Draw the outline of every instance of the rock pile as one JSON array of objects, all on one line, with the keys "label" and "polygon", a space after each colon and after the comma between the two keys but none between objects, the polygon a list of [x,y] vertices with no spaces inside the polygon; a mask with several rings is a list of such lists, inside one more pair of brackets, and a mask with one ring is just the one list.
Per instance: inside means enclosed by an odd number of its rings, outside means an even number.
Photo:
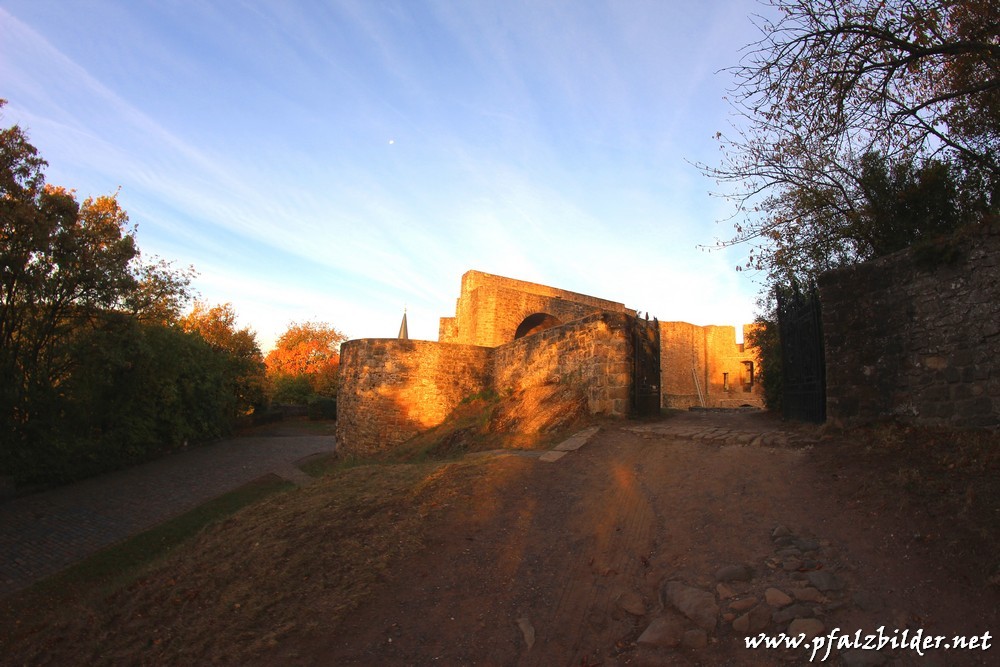
[{"label": "rock pile", "polygon": [[[843,624],[839,622],[852,608],[877,612],[883,604],[876,596],[864,591],[852,592],[849,573],[840,565],[830,543],[796,534],[784,526],[776,526],[771,535],[773,551],[759,562],[729,564],[719,567],[711,576],[712,586],[706,586],[707,577],[695,584],[674,579],[665,580],[660,587],[660,606],[644,622],[646,626],[636,641],[638,664],[654,665],[669,663],[671,654],[677,651],[699,651],[722,640],[733,640],[743,645],[742,637],[761,634],[815,637]],[[890,655],[864,652],[859,655],[843,654],[839,658],[845,665],[882,664]],[[804,657],[801,650],[773,650],[775,659],[796,660]]]}]

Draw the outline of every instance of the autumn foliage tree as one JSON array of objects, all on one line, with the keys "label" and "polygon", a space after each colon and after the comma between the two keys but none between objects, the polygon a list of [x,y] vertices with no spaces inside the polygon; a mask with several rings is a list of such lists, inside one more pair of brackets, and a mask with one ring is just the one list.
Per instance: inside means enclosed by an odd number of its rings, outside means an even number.
[{"label": "autumn foliage tree", "polygon": [[[724,184],[737,205],[735,235],[721,244],[750,246],[746,267],[767,271],[773,279],[807,278],[830,267],[865,259],[964,225],[996,217],[1000,194],[1000,0],[771,0],[775,19],[760,19],[761,40],[749,47],[742,62],[732,70],[736,81],[731,97],[737,116],[733,135],[719,134],[724,156],[721,166],[702,166],[704,171]],[[894,198],[906,199],[907,205],[892,204]]]},{"label": "autumn foliage tree", "polygon": [[327,323],[306,321],[301,323],[292,322],[276,342],[275,347],[268,354],[265,360],[273,400],[277,402],[304,403],[312,396],[335,397],[337,389],[337,374],[339,366],[339,346],[347,337]]},{"label": "autumn foliage tree", "polygon": [[212,306],[196,300],[192,310],[178,321],[182,329],[198,335],[226,359],[229,379],[236,401],[237,414],[247,414],[264,402],[266,385],[264,358],[256,339],[256,333],[248,327],[237,328],[237,317],[232,305],[228,303]]},{"label": "autumn foliage tree", "polygon": [[115,195],[78,200],[73,192],[45,182],[43,160],[17,125],[0,130],[0,462],[0,474],[25,483],[55,483],[138,462],[174,448],[225,434],[242,399],[234,386],[253,367],[255,346],[246,332],[232,328],[231,310],[212,311],[186,319],[187,331],[177,320],[190,298],[191,270],[176,270],[164,260],[144,261],[135,239],[135,229]]}]

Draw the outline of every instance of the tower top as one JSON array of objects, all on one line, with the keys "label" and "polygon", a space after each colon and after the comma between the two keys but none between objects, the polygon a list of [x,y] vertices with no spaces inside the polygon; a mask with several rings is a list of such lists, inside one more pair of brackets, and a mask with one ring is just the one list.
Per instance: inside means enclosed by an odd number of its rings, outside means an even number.
[{"label": "tower top", "polygon": [[405,340],[409,340],[408,331],[406,310],[404,307],[404,312],[399,331],[398,335],[398,339]]}]

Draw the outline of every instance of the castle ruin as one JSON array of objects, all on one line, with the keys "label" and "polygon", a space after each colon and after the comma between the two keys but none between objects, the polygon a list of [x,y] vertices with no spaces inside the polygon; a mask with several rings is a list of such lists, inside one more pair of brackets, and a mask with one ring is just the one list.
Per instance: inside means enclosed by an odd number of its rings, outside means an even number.
[{"label": "castle ruin", "polygon": [[585,394],[588,413],[622,417],[665,408],[762,406],[762,393],[754,375],[758,360],[753,350],[736,343],[734,327],[644,320],[623,304],[556,288],[470,270],[464,274],[454,317],[441,317],[438,342],[387,338],[347,340],[341,348],[337,435],[339,445],[350,451],[371,452],[390,448],[439,423],[469,395],[491,391],[501,394],[552,383],[574,383]]}]

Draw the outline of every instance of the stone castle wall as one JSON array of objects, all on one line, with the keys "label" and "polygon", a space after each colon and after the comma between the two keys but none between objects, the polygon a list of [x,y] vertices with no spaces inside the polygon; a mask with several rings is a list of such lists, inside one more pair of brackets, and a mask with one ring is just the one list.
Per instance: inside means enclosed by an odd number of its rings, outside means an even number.
[{"label": "stone castle wall", "polygon": [[561,325],[600,311],[624,313],[631,312],[623,304],[546,286],[471,270],[463,275],[461,293],[456,305],[456,317],[440,318],[439,341],[495,347],[513,341],[519,326],[531,315],[543,313],[554,317]]},{"label": "stone castle wall", "polygon": [[[763,407],[763,395],[762,388],[756,378],[759,360],[755,350],[736,343],[735,328],[730,326],[699,326],[683,322],[660,322],[661,350],[661,398],[663,407],[684,409],[692,407],[737,407],[744,406]],[[744,326],[744,338],[750,327]]]},{"label": "stone castle wall", "polygon": [[819,282],[825,342],[828,421],[849,426],[889,417],[920,424],[959,427],[997,427],[1000,423],[1000,229],[993,227],[965,237],[956,237],[946,248],[929,249],[912,248],[890,256],[823,275]]},{"label": "stone castle wall", "polygon": [[601,312],[562,326],[551,328],[496,348],[493,357],[493,382],[498,391],[527,389],[533,386],[555,383],[575,383],[583,389],[587,397],[589,414],[624,416],[628,414],[632,372],[631,353],[626,314]]},{"label": "stone castle wall", "polygon": [[[455,317],[441,318],[439,342],[372,339],[349,341],[341,347],[337,437],[344,450],[367,453],[395,446],[419,432],[440,424],[463,398],[490,388],[498,393],[556,383],[575,383],[585,392],[589,413],[622,416],[630,413],[634,369],[631,330],[636,313],[620,303],[471,270],[464,275]],[[762,405],[756,386],[749,384],[742,362],[757,360],[736,344],[733,327],[700,327],[684,323],[661,323],[661,405],[665,407]],[[702,398],[695,389],[692,368],[699,379]],[[728,373],[728,387],[724,386],[723,373]],[[741,391],[745,381],[752,391]],[[544,320],[535,328],[536,317]]]},{"label": "stone castle wall", "polygon": [[463,398],[482,391],[490,386],[491,349],[482,347],[400,339],[358,339],[345,342],[341,345],[336,435],[339,446],[353,453],[367,454],[401,443],[420,432],[441,423]]},{"label": "stone castle wall", "polygon": [[337,433],[338,446],[344,451],[366,454],[388,449],[441,422],[465,398],[488,389],[501,393],[555,383],[578,383],[587,396],[589,413],[622,416],[628,415],[632,368],[625,313],[598,313],[565,325],[554,327],[496,348],[433,342],[390,339],[365,339],[348,341],[341,346]]}]

